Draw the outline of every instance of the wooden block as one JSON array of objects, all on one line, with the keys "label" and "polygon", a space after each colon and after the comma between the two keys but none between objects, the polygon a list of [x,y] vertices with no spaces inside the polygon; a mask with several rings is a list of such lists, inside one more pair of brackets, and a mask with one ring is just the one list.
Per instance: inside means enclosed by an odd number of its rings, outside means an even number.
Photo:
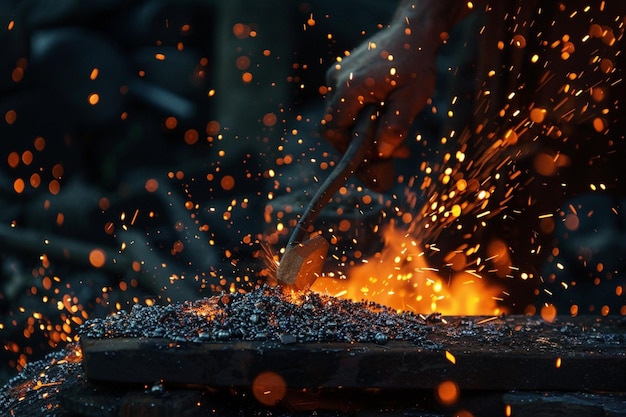
[{"label": "wooden block", "polygon": [[615,392],[626,391],[626,357],[623,346],[626,335],[626,327],[606,318],[599,322],[594,318],[566,318],[567,322],[548,324],[539,319],[515,316],[480,325],[479,319],[448,319],[448,324],[435,324],[422,342],[391,341],[383,345],[368,343],[305,343],[283,344],[278,341],[256,342],[237,341],[194,344],[147,338],[98,340],[85,338],[81,341],[87,378],[95,380],[148,383],[160,380],[170,383],[197,384],[219,387],[250,386],[258,374],[269,371],[278,373],[290,388],[332,388],[433,389],[446,380],[454,381],[461,390],[550,390],[573,391],[598,390]]}]

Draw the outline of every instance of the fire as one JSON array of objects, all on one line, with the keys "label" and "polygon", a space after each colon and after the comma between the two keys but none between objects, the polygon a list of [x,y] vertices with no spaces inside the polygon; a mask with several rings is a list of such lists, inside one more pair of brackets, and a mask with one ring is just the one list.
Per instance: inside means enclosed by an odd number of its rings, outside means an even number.
[{"label": "fire", "polygon": [[320,292],[325,292],[357,301],[363,299],[374,301],[398,310],[409,311],[426,314],[436,312],[448,315],[498,315],[505,312],[497,303],[498,296],[502,293],[502,289],[492,285],[488,285],[476,271],[456,268],[454,263],[446,265],[446,270],[435,268],[427,263],[426,251],[433,250],[395,227],[389,226],[383,232],[386,246],[374,258],[350,269],[345,280],[322,277],[316,280],[311,289]]}]

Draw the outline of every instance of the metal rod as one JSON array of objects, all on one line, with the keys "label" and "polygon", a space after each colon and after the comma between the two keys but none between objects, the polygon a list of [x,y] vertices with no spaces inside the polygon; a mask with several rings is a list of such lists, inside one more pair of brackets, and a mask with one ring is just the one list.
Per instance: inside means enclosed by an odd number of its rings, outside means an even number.
[{"label": "metal rod", "polygon": [[339,162],[314,195],[312,199],[306,207],[288,241],[287,248],[292,247],[302,242],[309,227],[317,218],[324,207],[340,187],[344,185],[364,161],[368,152],[374,145],[379,110],[377,106],[368,105],[361,112],[354,129],[351,142]]}]

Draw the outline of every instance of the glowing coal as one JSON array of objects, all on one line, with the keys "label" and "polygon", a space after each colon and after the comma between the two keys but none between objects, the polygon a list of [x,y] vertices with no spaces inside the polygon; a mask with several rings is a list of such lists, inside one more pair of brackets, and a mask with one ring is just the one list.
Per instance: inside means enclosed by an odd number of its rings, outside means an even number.
[{"label": "glowing coal", "polygon": [[281,287],[263,286],[248,293],[232,293],[200,300],[162,306],[147,306],[135,305],[130,312],[121,311],[107,318],[92,319],[80,329],[79,334],[84,337],[97,338],[136,337],[151,337],[166,338],[181,342],[200,342],[235,340],[262,341],[279,341],[283,343],[320,342],[363,342],[384,343],[389,340],[420,340],[423,336],[425,318],[409,312],[399,313],[387,307],[371,302],[353,302],[311,292],[297,292],[285,295]]}]

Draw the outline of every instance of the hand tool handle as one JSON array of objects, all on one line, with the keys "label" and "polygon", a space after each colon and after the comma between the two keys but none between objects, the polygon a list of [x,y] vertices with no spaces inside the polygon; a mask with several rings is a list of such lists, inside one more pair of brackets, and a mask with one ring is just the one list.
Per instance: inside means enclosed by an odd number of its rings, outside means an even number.
[{"label": "hand tool handle", "polygon": [[337,191],[344,185],[364,161],[369,150],[374,147],[377,124],[379,116],[379,107],[374,105],[368,105],[360,112],[352,135],[352,139],[347,149],[340,160],[330,174],[318,189],[299,220],[287,244],[287,249],[301,243],[309,227],[315,220],[323,208]]}]

